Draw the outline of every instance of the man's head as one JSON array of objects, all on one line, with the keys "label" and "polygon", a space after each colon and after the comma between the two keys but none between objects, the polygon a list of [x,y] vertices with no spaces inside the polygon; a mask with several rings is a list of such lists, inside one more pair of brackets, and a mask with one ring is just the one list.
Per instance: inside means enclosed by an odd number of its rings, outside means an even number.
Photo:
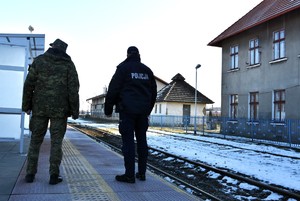
[{"label": "man's head", "polygon": [[130,46],[127,50],[127,57],[133,55],[139,55],[139,51],[137,47],[133,46]]},{"label": "man's head", "polygon": [[59,39],[56,39],[54,42],[49,44],[52,48],[60,49],[61,50],[65,52],[66,52],[66,50],[68,46],[68,44],[63,41]]}]

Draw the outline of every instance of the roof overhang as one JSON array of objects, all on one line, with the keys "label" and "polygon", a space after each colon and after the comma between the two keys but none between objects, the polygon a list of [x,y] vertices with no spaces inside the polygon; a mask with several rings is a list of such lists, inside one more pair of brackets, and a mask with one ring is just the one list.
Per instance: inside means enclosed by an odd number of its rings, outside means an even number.
[{"label": "roof overhang", "polygon": [[45,34],[10,34],[0,33],[0,45],[20,46],[22,46],[27,47],[30,55],[29,56],[31,57],[28,59],[32,61],[28,63],[30,64],[36,56],[37,56],[44,53],[45,45]]}]

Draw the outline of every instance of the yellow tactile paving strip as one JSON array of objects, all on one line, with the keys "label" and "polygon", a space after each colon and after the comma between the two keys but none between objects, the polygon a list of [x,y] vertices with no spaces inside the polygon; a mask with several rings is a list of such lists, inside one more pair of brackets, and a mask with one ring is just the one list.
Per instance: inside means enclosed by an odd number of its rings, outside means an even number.
[{"label": "yellow tactile paving strip", "polygon": [[65,138],[62,149],[64,154],[62,162],[62,167],[64,171],[64,179],[66,179],[70,191],[72,195],[72,200],[77,201],[92,201],[90,200],[97,201],[119,201],[118,197],[104,180],[92,166],[80,153],[72,144],[69,140]]}]

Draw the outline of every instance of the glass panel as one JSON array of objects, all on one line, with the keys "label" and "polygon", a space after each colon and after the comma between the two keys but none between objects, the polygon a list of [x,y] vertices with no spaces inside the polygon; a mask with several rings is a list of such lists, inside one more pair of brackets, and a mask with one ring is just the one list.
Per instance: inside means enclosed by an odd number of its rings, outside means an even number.
[{"label": "glass panel", "polygon": [[274,59],[278,59],[279,57],[279,43],[275,43],[274,46]]},{"label": "glass panel", "polygon": [[0,107],[9,108],[21,108],[22,97],[23,81],[24,72],[18,71],[8,71],[0,70],[0,78],[1,76],[0,83],[0,92],[1,96],[0,101]]},{"label": "glass panel", "polygon": [[286,38],[285,37],[285,33],[283,29],[281,32],[280,30],[280,39]]},{"label": "glass panel", "polygon": [[285,41],[281,41],[280,44],[280,56],[281,58],[285,57]]},{"label": "glass panel", "polygon": [[280,99],[280,95],[278,91],[276,91],[274,95],[274,97],[275,101],[281,100]]},{"label": "glass panel", "polygon": [[281,120],[284,120],[285,118],[285,104],[282,104],[281,107],[282,111],[281,109]]},{"label": "glass panel", "polygon": [[257,38],[255,41],[255,47],[259,47],[259,40]]},{"label": "glass panel", "polygon": [[280,112],[279,105],[277,104],[275,104],[275,118],[277,121],[280,117]]},{"label": "glass panel", "polygon": [[250,64],[253,65],[255,63],[254,50],[251,50],[250,53]]},{"label": "glass panel", "polygon": [[254,115],[254,105],[250,105],[250,118],[253,119]]},{"label": "glass panel", "polygon": [[275,41],[279,39],[279,32],[275,32],[274,35],[274,39]]},{"label": "glass panel", "polygon": [[235,46],[235,53],[238,53],[238,46]]},{"label": "glass panel", "polygon": [[235,48],[231,47],[230,54],[234,54],[234,49]]},{"label": "glass panel", "polygon": [[0,65],[9,66],[13,66],[24,67],[25,63],[26,54],[25,47],[12,46],[4,45],[0,45],[0,56],[1,54],[0,61]]},{"label": "glass panel", "polygon": [[19,139],[20,137],[21,131],[20,124],[21,120],[21,116],[19,115],[12,115],[0,114],[0,123],[1,133],[0,137],[3,138],[10,138]]},{"label": "glass panel", "polygon": [[254,40],[251,40],[250,43],[250,48],[254,48]]},{"label": "glass panel", "polygon": [[231,68],[232,70],[235,66],[234,63],[235,65],[234,60],[234,56],[231,56]]},{"label": "glass panel", "polygon": [[258,64],[260,60],[260,57],[258,48],[256,49],[255,50],[255,63]]}]

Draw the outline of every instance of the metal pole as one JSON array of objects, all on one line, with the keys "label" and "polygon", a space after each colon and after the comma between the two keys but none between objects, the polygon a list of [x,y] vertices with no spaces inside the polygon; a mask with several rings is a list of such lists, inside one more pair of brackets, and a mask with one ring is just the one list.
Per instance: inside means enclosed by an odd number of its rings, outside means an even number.
[{"label": "metal pole", "polygon": [[197,132],[196,124],[197,108],[197,69],[201,67],[201,65],[199,64],[195,67],[196,71],[195,84],[195,104],[194,108],[195,106],[194,119],[194,133],[196,136]]}]

